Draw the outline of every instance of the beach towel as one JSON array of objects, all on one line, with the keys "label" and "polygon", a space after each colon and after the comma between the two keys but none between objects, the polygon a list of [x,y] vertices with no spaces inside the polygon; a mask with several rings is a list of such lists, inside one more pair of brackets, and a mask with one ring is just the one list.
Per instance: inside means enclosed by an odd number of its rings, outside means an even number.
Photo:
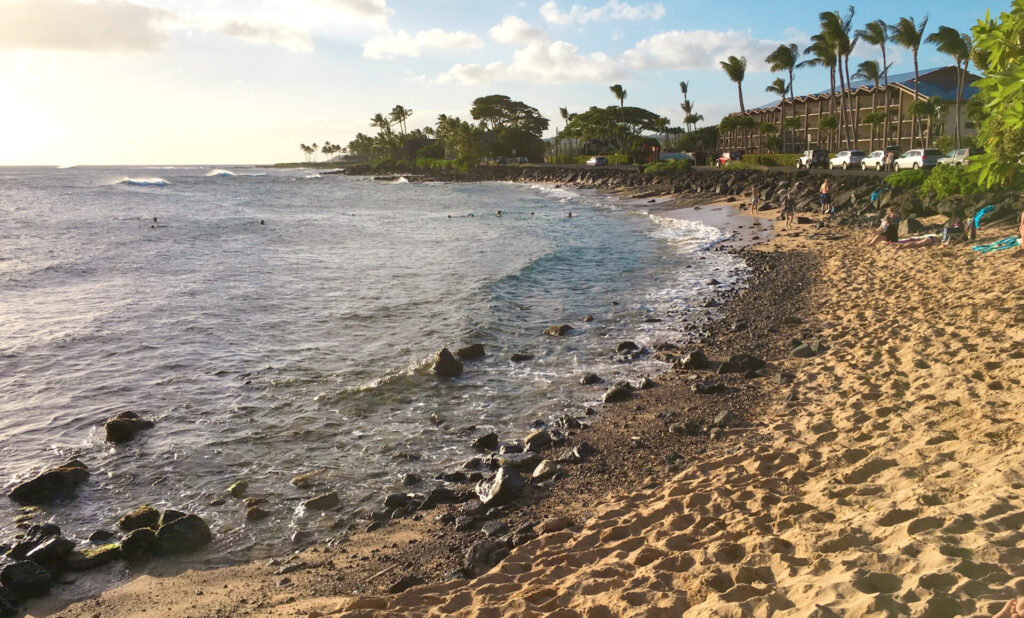
[{"label": "beach towel", "polygon": [[925,240],[929,240],[933,239],[937,241],[941,238],[938,234],[923,234],[925,235],[914,236],[901,239],[896,242],[901,243],[915,242]]},{"label": "beach towel", "polygon": [[1004,239],[983,245],[977,245],[973,246],[973,250],[982,253],[989,253],[995,251],[1010,249],[1020,246],[1021,242],[1021,238],[1018,236],[1011,236]]},{"label": "beach towel", "polygon": [[983,208],[976,213],[974,217],[974,228],[979,229],[982,218],[987,214],[993,210],[995,206],[989,205]]}]

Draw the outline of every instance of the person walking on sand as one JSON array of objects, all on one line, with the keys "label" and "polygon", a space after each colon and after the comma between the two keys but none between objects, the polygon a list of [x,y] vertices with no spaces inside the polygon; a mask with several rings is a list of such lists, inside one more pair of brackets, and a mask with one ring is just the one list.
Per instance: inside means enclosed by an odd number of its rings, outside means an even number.
[{"label": "person walking on sand", "polygon": [[760,194],[758,189],[754,188],[752,192],[751,207],[751,212],[756,212],[760,204]]},{"label": "person walking on sand", "polygon": [[819,194],[821,209],[821,214],[827,214],[830,212],[834,212],[831,209],[832,200],[830,182],[828,178],[826,178],[819,189]]},{"label": "person walking on sand", "polygon": [[782,201],[782,212],[785,222],[785,230],[790,230],[790,229],[795,217],[795,203],[790,192],[787,192]]}]

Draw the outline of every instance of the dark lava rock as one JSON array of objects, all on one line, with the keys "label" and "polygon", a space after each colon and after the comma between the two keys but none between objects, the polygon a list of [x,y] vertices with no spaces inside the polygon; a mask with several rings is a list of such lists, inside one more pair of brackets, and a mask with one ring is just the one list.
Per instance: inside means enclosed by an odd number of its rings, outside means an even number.
[{"label": "dark lava rock", "polygon": [[466,532],[473,529],[476,523],[476,518],[469,516],[461,516],[456,518],[454,525],[456,532]]},{"label": "dark lava rock", "polygon": [[717,279],[711,278],[706,281],[706,285],[712,286],[717,285],[721,284],[720,283]]},{"label": "dark lava rock", "polygon": [[97,530],[90,535],[88,539],[90,543],[99,544],[107,543],[115,537],[115,533],[105,530]]},{"label": "dark lava rock", "polygon": [[583,427],[582,423],[573,416],[568,414],[564,414],[555,421],[556,426],[560,427],[567,430],[574,429],[580,429]]},{"label": "dark lava rock", "polygon": [[579,383],[582,385],[591,385],[600,383],[604,380],[596,374],[588,373],[581,377]]},{"label": "dark lava rock", "polygon": [[537,452],[548,446],[550,446],[552,442],[552,438],[550,433],[544,429],[540,429],[531,433],[525,438],[524,442],[525,450]]},{"label": "dark lava rock", "polygon": [[811,218],[803,216],[799,216],[797,217],[796,218],[796,223],[799,224],[810,224],[814,222]]},{"label": "dark lava rock", "polygon": [[474,578],[484,574],[496,565],[508,555],[509,551],[507,544],[493,539],[482,539],[471,546],[467,552],[463,572],[468,578]]},{"label": "dark lava rock", "polygon": [[73,494],[75,489],[88,478],[89,473],[85,465],[77,460],[72,460],[60,467],[49,470],[30,480],[24,482],[15,487],[9,494],[10,499],[20,504],[27,505],[39,505],[70,498]]},{"label": "dark lava rock", "polygon": [[481,358],[485,356],[485,349],[483,345],[478,343],[460,348],[456,351],[456,356],[463,361],[474,360]]},{"label": "dark lava rock", "polygon": [[509,532],[509,527],[505,522],[499,521],[488,521],[481,527],[481,531],[488,537],[493,538],[503,536]]},{"label": "dark lava rock", "polygon": [[152,555],[156,552],[157,544],[156,532],[148,528],[140,528],[130,533],[121,541],[120,550],[124,559],[130,562],[136,561]]},{"label": "dark lava rock", "polygon": [[814,356],[815,354],[810,345],[806,344],[801,344],[790,351],[790,356],[796,358],[809,358]]},{"label": "dark lava rock", "polygon": [[546,335],[559,337],[567,335],[570,332],[575,328],[568,324],[562,324],[549,327],[550,328],[545,329],[544,334]]},{"label": "dark lava rock", "polygon": [[476,492],[482,504],[486,506],[498,506],[506,504],[518,498],[523,492],[525,485],[523,478],[516,469],[510,466],[502,466],[491,481],[480,481],[476,487]]},{"label": "dark lava rock", "polygon": [[433,489],[429,492],[420,507],[421,510],[428,510],[433,508],[440,504],[450,504],[463,502],[469,499],[469,494],[465,494],[459,493],[447,487],[440,486]]},{"label": "dark lava rock", "polygon": [[496,463],[500,466],[509,466],[519,469],[532,469],[542,461],[542,457],[536,452],[525,452],[523,453],[500,453],[493,458]]},{"label": "dark lava rock", "polygon": [[122,412],[105,423],[106,441],[116,443],[122,443],[130,441],[135,438],[138,433],[144,430],[154,427],[155,423],[151,420],[142,418],[137,414],[133,412]]},{"label": "dark lava rock", "polygon": [[749,320],[745,318],[742,318],[735,321],[731,329],[732,332],[741,332],[747,330],[749,327]]},{"label": "dark lava rock", "polygon": [[582,321],[586,323],[588,323],[593,322],[594,318],[593,315],[588,315],[584,317]]},{"label": "dark lava rock", "polygon": [[654,380],[648,377],[644,377],[639,384],[639,388],[642,390],[653,388],[656,384]]},{"label": "dark lava rock", "polygon": [[340,499],[337,493],[332,491],[309,499],[303,502],[303,506],[308,510],[326,510],[334,507],[340,505]]},{"label": "dark lava rock", "polygon": [[162,514],[160,518],[159,526],[163,526],[168,524],[178,519],[186,516],[188,514],[183,512],[172,509],[166,509]]},{"label": "dark lava rock", "polygon": [[75,542],[62,536],[57,536],[43,542],[27,554],[26,558],[52,571],[59,569],[67,557],[75,547]]},{"label": "dark lava rock", "polygon": [[603,394],[603,403],[612,403],[625,401],[631,398],[633,393],[633,388],[628,382],[620,381]]},{"label": "dark lava rock", "polygon": [[702,350],[698,349],[689,353],[680,360],[679,367],[686,370],[703,370],[708,368],[708,358]]},{"label": "dark lava rock", "polygon": [[265,519],[271,516],[273,514],[269,511],[259,506],[252,506],[247,509],[245,516],[247,521],[257,521]]},{"label": "dark lava rock", "polygon": [[715,418],[713,422],[713,427],[725,428],[731,426],[736,421],[735,415],[730,411],[726,410],[719,413]]},{"label": "dark lava rock", "polygon": [[228,489],[228,493],[234,498],[240,498],[244,496],[248,489],[248,484],[245,480],[240,480],[232,484]]},{"label": "dark lava rock", "polygon": [[467,481],[468,476],[465,472],[458,470],[454,471],[448,471],[440,473],[436,478],[445,482],[452,483],[462,483]]},{"label": "dark lava rock", "polygon": [[525,353],[517,353],[512,354],[509,358],[510,361],[515,362],[523,362],[531,360],[534,358],[534,355]]},{"label": "dark lava rock", "polygon": [[194,514],[189,514],[160,527],[157,533],[157,540],[158,548],[161,553],[172,553],[193,551],[202,548],[212,540],[212,534],[209,527],[202,518]]},{"label": "dark lava rock", "polygon": [[578,445],[574,447],[572,452],[581,459],[584,459],[593,455],[597,452],[595,448],[588,443],[583,442]]},{"label": "dark lava rock", "polygon": [[497,434],[493,432],[477,437],[472,443],[472,447],[479,450],[492,451],[497,449],[499,439]]},{"label": "dark lava rock", "polygon": [[154,530],[160,525],[160,512],[147,504],[139,507],[135,510],[123,516],[118,522],[119,529],[126,532],[130,532],[140,528],[153,528]]},{"label": "dark lava rock", "polygon": [[433,373],[441,377],[455,377],[461,374],[463,370],[463,364],[455,358],[447,348],[444,348],[436,354],[432,368]]},{"label": "dark lava rock", "polygon": [[38,597],[47,594],[54,583],[51,576],[43,567],[32,561],[24,560],[6,565],[0,572],[0,583],[18,597],[25,599]]},{"label": "dark lava rock", "polygon": [[413,575],[405,575],[387,589],[390,594],[395,594],[403,592],[415,586],[423,584],[424,580],[417,576]]},{"label": "dark lava rock", "polygon": [[414,473],[408,473],[403,476],[402,481],[403,486],[413,486],[418,484],[422,481],[422,477]]},{"label": "dark lava rock", "polygon": [[738,354],[732,356],[720,366],[719,373],[744,373],[751,370],[755,371],[764,367],[766,363],[760,358],[747,354]]},{"label": "dark lava rock", "polygon": [[634,352],[640,350],[640,347],[632,341],[625,341],[618,344],[616,348],[616,353],[620,354],[624,354]]},{"label": "dark lava rock", "polygon": [[383,502],[383,507],[388,510],[402,509],[409,504],[409,497],[405,494],[396,492],[388,495]]},{"label": "dark lava rock", "polygon": [[87,571],[108,564],[117,560],[121,557],[121,552],[120,547],[116,544],[111,544],[99,548],[82,551],[72,551],[64,562],[63,568],[68,571]]},{"label": "dark lava rock", "polygon": [[699,394],[718,394],[726,391],[726,386],[719,382],[711,380],[706,380],[693,385],[691,387],[692,392]]},{"label": "dark lava rock", "polygon": [[560,472],[559,467],[553,462],[549,460],[543,460],[536,466],[531,475],[532,479],[541,481],[553,478]]},{"label": "dark lava rock", "polygon": [[499,453],[503,455],[507,454],[511,454],[522,453],[524,450],[524,445],[520,442],[516,441],[505,444],[500,447]]}]

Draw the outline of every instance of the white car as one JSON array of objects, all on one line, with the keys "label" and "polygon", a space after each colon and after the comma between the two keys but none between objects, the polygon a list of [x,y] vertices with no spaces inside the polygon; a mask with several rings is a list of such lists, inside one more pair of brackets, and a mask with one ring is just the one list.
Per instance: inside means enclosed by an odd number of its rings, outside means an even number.
[{"label": "white car", "polygon": [[861,162],[861,169],[863,170],[874,169],[880,172],[885,163],[885,151],[881,150],[870,152]]},{"label": "white car", "polygon": [[895,160],[895,167],[896,171],[911,169],[928,168],[936,166],[939,159],[943,157],[943,153],[936,149],[915,149],[906,152]]},{"label": "white car", "polygon": [[865,155],[864,151],[856,150],[841,151],[829,161],[828,168],[833,169],[839,167],[845,170],[850,168],[859,166]]},{"label": "white car", "polygon": [[595,156],[589,158],[586,162],[586,166],[604,166],[608,165],[608,159],[603,156]]}]

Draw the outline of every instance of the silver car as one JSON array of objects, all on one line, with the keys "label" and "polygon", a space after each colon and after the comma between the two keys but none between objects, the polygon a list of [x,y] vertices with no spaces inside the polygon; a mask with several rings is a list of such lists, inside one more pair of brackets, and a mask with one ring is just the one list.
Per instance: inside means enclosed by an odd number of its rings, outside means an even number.
[{"label": "silver car", "polygon": [[858,167],[865,156],[865,152],[858,150],[848,150],[840,152],[829,161],[828,168],[833,169],[839,167],[845,170],[854,167]]},{"label": "silver car", "polygon": [[882,150],[876,150],[867,155],[861,162],[861,169],[863,170],[874,169],[880,172],[885,164],[886,151]]},{"label": "silver car", "polygon": [[911,169],[917,169],[934,167],[943,155],[939,150],[930,148],[928,149],[916,149],[908,151],[895,160],[895,166],[896,171]]}]

